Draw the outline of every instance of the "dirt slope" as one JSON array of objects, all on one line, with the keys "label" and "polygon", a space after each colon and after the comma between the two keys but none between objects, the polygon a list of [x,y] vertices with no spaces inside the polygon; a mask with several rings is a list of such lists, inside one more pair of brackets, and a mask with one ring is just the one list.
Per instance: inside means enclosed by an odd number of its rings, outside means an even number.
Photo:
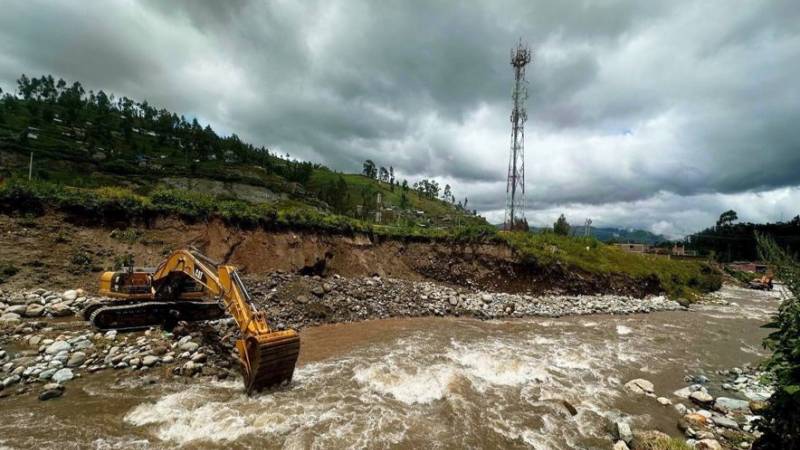
[{"label": "dirt slope", "polygon": [[0,263],[16,267],[20,271],[0,287],[34,287],[45,283],[53,287],[83,287],[90,290],[95,289],[98,272],[115,267],[126,253],[133,254],[136,266],[155,266],[171,249],[193,245],[216,261],[234,264],[248,274],[263,274],[280,271],[322,275],[377,276],[415,280],[427,279],[506,292],[619,293],[640,297],[661,290],[657,280],[633,280],[624,276],[602,276],[574,271],[558,266],[542,267],[519,263],[508,246],[497,244],[457,244],[441,242],[411,242],[396,240],[377,240],[365,235],[350,236],[288,231],[244,230],[230,227],[217,219],[208,223],[187,223],[177,219],[159,219],[149,224],[119,224],[112,226],[89,225],[78,218],[52,213],[37,217],[13,217],[0,214]]}]

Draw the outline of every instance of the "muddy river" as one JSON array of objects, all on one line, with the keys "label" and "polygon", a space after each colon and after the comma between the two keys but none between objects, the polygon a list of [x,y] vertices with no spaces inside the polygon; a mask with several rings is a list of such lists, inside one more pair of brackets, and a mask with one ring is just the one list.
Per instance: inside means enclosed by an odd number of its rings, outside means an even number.
[{"label": "muddy river", "polygon": [[[655,428],[678,436],[676,412],[650,398],[627,393],[621,385],[632,378],[646,378],[655,384],[656,394],[677,400],[670,392],[687,385],[684,375],[705,374],[714,381],[716,371],[760,360],[764,355],[760,342],[766,331],[759,328],[778,305],[777,295],[727,287],[717,295],[732,305],[696,305],[693,310],[624,316],[609,315],[485,322],[469,319],[445,318],[383,320],[305,329],[301,359],[293,384],[283,390],[253,398],[244,396],[239,380],[215,383],[195,380],[164,381],[144,388],[138,383],[114,383],[116,371],[72,381],[64,398],[42,403],[32,395],[4,400],[0,429],[0,447],[21,448],[347,448],[610,448],[607,422],[623,416],[632,417],[634,428]],[[578,411],[574,417],[564,405],[565,400]]]}]

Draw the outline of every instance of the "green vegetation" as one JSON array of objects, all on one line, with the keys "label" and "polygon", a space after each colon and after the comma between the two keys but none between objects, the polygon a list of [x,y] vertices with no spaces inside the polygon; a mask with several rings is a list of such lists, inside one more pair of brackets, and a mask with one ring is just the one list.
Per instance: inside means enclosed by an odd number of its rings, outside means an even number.
[{"label": "green vegetation", "polygon": [[740,282],[746,284],[758,277],[758,275],[754,273],[749,272],[741,271],[725,266],[724,271],[733,277]]},{"label": "green vegetation", "polygon": [[268,190],[271,197],[279,196],[325,213],[334,213],[367,222],[375,222],[379,211],[382,224],[446,228],[456,225],[483,225],[486,221],[466,209],[467,200],[456,202],[451,188],[446,185],[441,197],[435,181],[421,180],[413,190],[406,180],[396,180],[393,167],[377,167],[373,161],[364,162],[364,175],[348,175],[335,172],[321,165],[297,160],[244,142],[235,135],[219,137],[211,127],[149,104],[102,92],[86,91],[80,83],[70,83],[47,76],[32,78],[22,75],[18,81],[17,95],[6,93],[0,100],[0,178],[27,177],[29,158],[33,155],[33,179],[79,188],[124,187],[137,194],[150,197],[165,186],[167,178],[197,181],[208,180],[226,183],[229,199],[244,199],[232,183]]},{"label": "green vegetation", "polygon": [[526,260],[541,265],[559,264],[575,267],[590,273],[623,273],[639,279],[657,277],[669,297],[693,300],[697,295],[719,289],[721,285],[721,278],[716,270],[703,262],[674,260],[654,255],[637,255],[603,243],[591,237],[571,237],[550,233],[535,234],[515,232],[501,235]]},{"label": "green vegetation", "polygon": [[659,438],[648,440],[637,445],[636,448],[643,450],[691,450],[695,447],[688,445],[683,439],[668,437],[659,437]]},{"label": "green vegetation", "polygon": [[770,238],[760,235],[756,235],[761,257],[772,265],[778,278],[784,283],[792,295],[782,302],[773,321],[764,327],[775,330],[764,341],[765,347],[773,352],[765,366],[774,374],[776,382],[776,392],[769,398],[767,410],[757,425],[763,436],[753,445],[754,449],[800,449],[800,263],[779,246]]},{"label": "green vegetation", "polygon": [[712,255],[721,262],[742,261],[752,261],[758,259],[759,255],[755,233],[760,233],[771,237],[782,247],[794,251],[800,251],[800,215],[787,222],[781,222],[761,224],[745,223],[733,223],[739,218],[735,211],[730,210],[721,214],[715,226],[703,230],[689,237],[687,248],[695,250],[702,255]]}]

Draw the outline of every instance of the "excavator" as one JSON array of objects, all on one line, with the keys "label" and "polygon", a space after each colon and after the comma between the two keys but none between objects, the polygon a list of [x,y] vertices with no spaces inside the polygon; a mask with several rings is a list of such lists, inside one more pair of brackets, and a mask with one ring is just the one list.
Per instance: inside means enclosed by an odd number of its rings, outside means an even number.
[{"label": "excavator", "polygon": [[299,334],[293,330],[274,331],[269,327],[265,313],[258,310],[234,267],[216,263],[195,250],[182,249],[174,251],[154,270],[128,268],[119,272],[104,272],[100,280],[100,295],[109,298],[89,305],[83,312],[85,319],[100,330],[133,330],[159,326],[169,331],[180,321],[198,321],[220,319],[228,312],[241,330],[236,343],[247,393],[252,394],[291,380],[300,348]]}]

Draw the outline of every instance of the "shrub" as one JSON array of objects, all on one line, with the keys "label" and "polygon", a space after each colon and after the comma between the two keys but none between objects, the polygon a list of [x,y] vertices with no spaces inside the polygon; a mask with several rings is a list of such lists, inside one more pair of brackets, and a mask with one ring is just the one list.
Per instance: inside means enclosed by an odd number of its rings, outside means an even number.
[{"label": "shrub", "polygon": [[779,247],[771,238],[756,234],[761,258],[773,266],[777,276],[787,287],[791,295],[782,302],[773,321],[764,326],[774,330],[764,341],[764,346],[773,352],[766,364],[766,368],[774,374],[776,382],[776,390],[768,401],[768,407],[757,426],[764,435],[753,445],[754,449],[800,449],[800,263]]}]

